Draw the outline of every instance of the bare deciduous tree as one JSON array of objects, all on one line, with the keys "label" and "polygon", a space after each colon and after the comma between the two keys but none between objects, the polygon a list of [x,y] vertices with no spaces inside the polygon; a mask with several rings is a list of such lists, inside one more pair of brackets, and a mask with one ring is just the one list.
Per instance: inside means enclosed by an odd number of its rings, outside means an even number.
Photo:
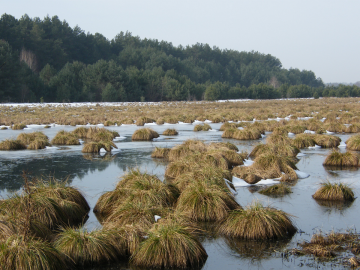
[{"label": "bare deciduous tree", "polygon": [[38,72],[38,67],[37,58],[35,54],[32,51],[28,50],[27,50],[23,47],[20,54],[20,62],[23,61],[26,63],[33,72]]}]

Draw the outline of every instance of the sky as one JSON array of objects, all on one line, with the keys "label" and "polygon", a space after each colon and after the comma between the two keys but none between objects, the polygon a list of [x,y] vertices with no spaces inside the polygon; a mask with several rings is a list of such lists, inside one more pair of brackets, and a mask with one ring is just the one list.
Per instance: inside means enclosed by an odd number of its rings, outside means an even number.
[{"label": "sky", "polygon": [[38,17],[42,19],[48,15],[51,17],[57,15],[60,20],[66,20],[71,27],[78,26],[86,32],[102,34],[110,40],[122,31],[128,31],[141,38],[164,40],[172,43],[176,46],[181,45],[185,46],[200,43],[204,43],[224,49],[229,49],[241,51],[254,51],[275,56],[280,60],[284,68],[294,68],[311,70],[326,83],[335,82],[352,83],[360,81],[360,21],[359,17],[360,7],[360,0],[246,0],[224,0],[220,1],[204,0],[184,0],[180,1],[168,0],[60,0],[0,0],[0,14],[8,13],[18,19],[23,15],[28,14],[31,18]]}]

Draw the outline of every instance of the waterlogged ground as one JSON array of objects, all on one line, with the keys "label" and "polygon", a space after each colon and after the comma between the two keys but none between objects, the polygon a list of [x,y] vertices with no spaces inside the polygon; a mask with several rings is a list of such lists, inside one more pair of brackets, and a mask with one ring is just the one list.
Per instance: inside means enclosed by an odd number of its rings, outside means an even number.
[{"label": "waterlogged ground", "polygon": [[[202,269],[342,269],[347,267],[331,262],[324,262],[308,257],[284,256],[283,250],[296,247],[298,243],[311,238],[312,234],[321,231],[327,232],[331,230],[343,232],[348,229],[355,229],[360,222],[359,211],[360,213],[359,198],[350,204],[342,205],[319,205],[311,196],[319,186],[320,182],[327,180],[332,181],[339,181],[351,184],[357,197],[360,193],[359,169],[343,170],[322,167],[322,164],[330,149],[308,149],[301,152],[305,154],[297,164],[299,170],[310,174],[309,178],[301,179],[292,187],[293,194],[279,198],[270,197],[257,193],[261,186],[238,187],[236,198],[241,205],[245,206],[253,201],[258,200],[292,214],[299,231],[292,239],[274,242],[232,241],[222,238],[208,237],[201,240],[209,256]],[[171,147],[190,138],[203,140],[207,142],[214,141],[229,141],[237,145],[240,150],[250,151],[259,141],[241,141],[222,139],[219,129],[221,124],[211,124],[213,131],[203,132],[193,132],[194,125],[185,124],[150,126],[160,134],[167,128],[176,128],[179,132],[178,136],[161,136],[152,142],[131,142],[131,136],[138,127],[133,125],[129,126],[111,127],[109,129],[118,131],[122,137],[120,141],[115,142],[121,151],[115,154],[107,154],[103,156],[81,153],[82,146],[73,146],[50,150],[0,151],[0,195],[5,198],[9,193],[18,191],[24,185],[21,175],[24,170],[35,176],[54,176],[58,178],[67,178],[70,183],[83,191],[91,207],[95,206],[97,200],[103,192],[113,190],[119,178],[130,168],[136,167],[142,171],[155,174],[162,180],[166,163],[150,158],[151,153],[155,146]],[[49,129],[45,129],[41,126],[31,126],[23,131],[11,130],[0,130],[0,141],[9,138],[15,138],[20,132],[31,132],[42,130],[51,140],[59,130],[71,131],[76,127],[62,126],[55,126]],[[91,211],[86,226],[90,229],[101,227],[96,218]],[[127,264],[119,264],[109,267],[93,269],[128,269]],[[351,135],[342,133],[339,137],[344,141]]]}]

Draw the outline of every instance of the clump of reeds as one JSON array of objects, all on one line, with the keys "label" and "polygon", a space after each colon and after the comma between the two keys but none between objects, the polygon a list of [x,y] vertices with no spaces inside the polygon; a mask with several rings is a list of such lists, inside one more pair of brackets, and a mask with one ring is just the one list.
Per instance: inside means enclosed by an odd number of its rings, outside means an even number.
[{"label": "clump of reeds", "polygon": [[295,138],[293,139],[292,144],[293,145],[298,148],[301,149],[315,146],[316,143],[314,139],[315,137],[316,136],[312,134],[308,134],[304,133],[305,134],[297,134]]},{"label": "clump of reeds", "polygon": [[201,124],[195,125],[194,130],[195,132],[200,131],[209,131],[211,128],[212,130],[211,126],[205,123],[206,124]]},{"label": "clump of reeds", "polygon": [[360,125],[358,124],[351,124],[350,126],[346,127],[344,131],[347,133],[359,133],[360,131]]},{"label": "clump of reeds", "polygon": [[275,134],[273,133],[266,138],[266,142],[269,144],[287,145],[291,145],[292,139],[289,138],[287,134],[286,135],[280,134]]},{"label": "clump of reeds", "polygon": [[346,127],[342,124],[337,121],[333,121],[324,125],[324,129],[331,132],[336,132],[338,133],[346,131]]},{"label": "clump of reeds", "polygon": [[339,137],[331,135],[316,135],[314,138],[316,144],[324,148],[334,148],[340,145],[341,140]]},{"label": "clump of reeds", "polygon": [[36,139],[47,140],[48,140],[48,138],[44,133],[40,132],[34,132],[30,133],[21,133],[17,136],[17,140],[21,141],[22,142],[27,145],[29,144]]},{"label": "clump of reeds", "polygon": [[290,125],[289,130],[289,132],[296,134],[298,134],[303,133],[306,129],[306,127],[302,125]]},{"label": "clump of reeds", "polygon": [[27,149],[32,150],[44,149],[46,146],[50,146],[51,145],[48,140],[36,139],[30,143],[27,148]]},{"label": "clump of reeds", "polygon": [[130,124],[134,124],[134,120],[129,118],[124,119],[122,120],[122,124],[129,125]]},{"label": "clump of reeds", "polygon": [[352,201],[355,199],[354,194],[352,190],[349,186],[349,185],[341,183],[337,183],[323,182],[325,183],[321,183],[321,187],[312,195],[313,198],[319,200],[327,200],[346,201]]},{"label": "clump of reeds", "polygon": [[170,161],[174,161],[178,160],[178,159],[193,153],[201,153],[206,152],[207,149],[205,143],[199,140],[186,140],[185,142],[172,148],[169,153],[169,159]]},{"label": "clump of reeds", "polygon": [[132,140],[135,141],[150,141],[154,139],[159,137],[159,134],[155,131],[149,128],[143,128],[135,131],[132,136]]},{"label": "clump of reeds", "polygon": [[70,132],[67,132],[63,130],[61,131],[59,131],[52,140],[51,143],[57,145],[80,145],[80,143],[77,137],[77,136]]},{"label": "clump of reeds", "polygon": [[139,117],[136,121],[136,125],[139,126],[144,126],[145,123],[151,123],[155,122],[155,120],[147,117],[142,116],[144,117]]},{"label": "clump of reeds", "polygon": [[261,143],[254,147],[254,148],[250,154],[249,156],[252,158],[255,158],[260,155],[268,153],[273,153],[281,156],[296,157],[296,156],[300,151],[297,147],[289,144],[281,144],[275,143],[263,144]]},{"label": "clump of reeds", "polygon": [[25,144],[22,142],[18,140],[8,139],[5,140],[0,142],[0,150],[20,150],[25,149],[27,148]]},{"label": "clump of reeds", "polygon": [[190,184],[181,194],[179,198],[177,203],[176,210],[178,213],[183,214],[195,221],[219,221],[227,217],[228,211],[240,208],[239,204],[235,200],[228,189],[223,188],[218,185],[209,183],[203,181],[199,181]]},{"label": "clump of reeds", "polygon": [[83,153],[99,153],[102,148],[103,148],[108,152],[110,152],[112,148],[117,148],[117,147],[114,142],[110,141],[101,141],[99,142],[93,142],[85,143],[82,150]]},{"label": "clump of reeds", "polygon": [[47,241],[31,237],[26,237],[22,235],[13,235],[4,241],[0,243],[0,261],[1,269],[7,270],[14,269],[31,270],[35,269],[52,270],[52,269],[59,270],[66,269],[66,264],[61,254]]},{"label": "clump of reeds", "polygon": [[350,167],[358,167],[359,165],[359,158],[358,154],[351,152],[342,153],[337,150],[334,149],[326,158],[323,164],[323,165],[328,166]]},{"label": "clump of reeds", "polygon": [[227,164],[227,168],[230,169],[234,166],[243,165],[243,159],[240,154],[236,153],[234,150],[230,150],[227,148],[220,148],[216,149],[207,151],[207,153],[206,154],[213,157],[218,160],[219,163]]},{"label": "clump of reeds", "polygon": [[169,221],[155,225],[149,230],[148,238],[143,241],[140,246],[131,257],[131,263],[135,265],[144,267],[173,268],[199,267],[206,261],[207,253],[201,244],[192,234],[192,229],[183,225],[182,225],[175,221],[169,220]]},{"label": "clump of reeds", "polygon": [[72,228],[63,228],[57,235],[54,244],[55,248],[58,250],[78,266],[106,263],[110,261],[115,261],[119,259],[117,258],[126,252],[124,248],[118,245],[115,240],[116,236],[114,231],[101,229],[102,230],[94,230],[90,232],[83,228]]},{"label": "clump of reeds", "polygon": [[237,129],[238,125],[239,124],[233,123],[225,122],[227,123],[222,124],[219,130],[220,131],[224,131],[228,129]]},{"label": "clump of reeds", "polygon": [[21,130],[27,127],[25,124],[15,124],[11,127],[12,129],[13,130]]},{"label": "clump of reeds", "polygon": [[284,195],[288,194],[292,192],[290,187],[283,183],[281,183],[279,184],[273,185],[269,187],[263,189],[258,193],[265,195]]},{"label": "clump of reeds", "polygon": [[87,138],[87,135],[89,128],[85,127],[78,127],[71,132],[77,136],[77,137],[82,138]]},{"label": "clump of reeds", "polygon": [[178,131],[175,129],[166,129],[163,133],[163,135],[167,136],[171,136],[178,135]]},{"label": "clump of reeds", "polygon": [[163,118],[158,118],[156,122],[157,125],[163,125],[165,122]]},{"label": "clump of reeds", "polygon": [[0,130],[7,130],[8,128],[4,126],[0,128]]},{"label": "clump of reeds", "polygon": [[360,135],[353,135],[355,136],[351,136],[345,143],[346,143],[346,148],[350,150],[359,151],[360,151]]},{"label": "clump of reeds", "polygon": [[161,158],[168,159],[170,150],[170,148],[155,147],[155,148],[151,155],[152,158]]},{"label": "clump of reeds", "polygon": [[167,117],[165,120],[166,123],[173,124],[178,124],[178,119],[174,117]]},{"label": "clump of reeds", "polygon": [[92,127],[91,127],[87,130],[86,137],[86,138],[90,139],[96,142],[105,141],[112,141],[115,137],[119,136],[119,133],[115,131],[111,131],[104,128]]},{"label": "clump of reeds", "polygon": [[226,148],[230,150],[239,151],[238,147],[232,143],[228,142],[214,142],[210,143],[207,147],[209,149],[213,149]]},{"label": "clump of reeds", "polygon": [[237,209],[229,212],[229,216],[225,220],[219,227],[219,233],[231,237],[247,239],[276,239],[288,237],[297,231],[297,229],[293,223],[290,215],[280,210],[270,207],[264,207],[260,202],[256,201],[242,210]]},{"label": "clump of reeds", "polygon": [[239,140],[256,140],[261,138],[261,132],[256,128],[245,128],[241,130],[237,130],[233,133],[232,138]]},{"label": "clump of reeds", "polygon": [[230,129],[225,129],[225,130],[222,135],[222,138],[233,138],[234,134],[238,129],[232,128],[228,128]]}]

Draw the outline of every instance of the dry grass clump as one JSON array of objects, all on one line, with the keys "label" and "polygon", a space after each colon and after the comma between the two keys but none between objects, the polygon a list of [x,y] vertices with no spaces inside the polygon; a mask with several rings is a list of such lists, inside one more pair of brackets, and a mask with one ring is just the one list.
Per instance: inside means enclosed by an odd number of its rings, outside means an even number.
[{"label": "dry grass clump", "polygon": [[135,131],[132,136],[132,140],[135,141],[150,141],[154,139],[159,137],[159,134],[155,131],[149,128],[143,128]]},{"label": "dry grass clump", "polygon": [[225,122],[227,123],[222,124],[219,130],[220,131],[224,131],[228,129],[237,129],[238,125],[239,124],[233,123]]},{"label": "dry grass clump", "polygon": [[176,129],[166,129],[163,133],[163,135],[167,136],[171,136],[178,135],[178,133]]},{"label": "dry grass clump", "polygon": [[218,160],[219,163],[227,163],[228,170],[229,169],[230,169],[234,166],[243,165],[243,160],[242,156],[233,150],[229,150],[228,148],[217,148],[219,149],[208,150],[206,154],[213,157]]},{"label": "dry grass clump", "polygon": [[151,155],[152,158],[161,158],[168,159],[169,157],[170,148],[155,147],[155,148]]},{"label": "dry grass clump", "polygon": [[119,181],[114,191],[107,192],[100,197],[94,209],[94,212],[107,222],[115,222],[119,224],[128,224],[135,220],[139,220],[140,219],[151,225],[154,221],[154,214],[159,214],[159,208],[172,206],[175,202],[178,196],[178,189],[172,185],[162,183],[156,176],[142,173],[137,170],[131,170]]},{"label": "dry grass clump", "polygon": [[110,152],[112,148],[118,148],[113,141],[101,141],[99,142],[93,142],[85,143],[82,150],[83,153],[99,153],[102,148],[103,148],[108,152]]},{"label": "dry grass clump", "polygon": [[51,143],[57,145],[80,145],[80,143],[77,137],[77,136],[70,132],[67,132],[63,130],[61,131],[59,131],[52,140]]},{"label": "dry grass clump", "polygon": [[154,267],[167,269],[170,268],[176,268],[199,267],[206,261],[207,253],[201,244],[193,235],[193,229],[186,226],[182,225],[175,221],[169,220],[170,221],[154,225],[149,231],[148,238],[142,242],[139,248],[132,256],[130,262],[135,265],[148,268]]},{"label": "dry grass clump", "polygon": [[27,149],[32,150],[44,149],[46,146],[50,146],[51,145],[48,140],[36,139],[30,143],[27,148]]},{"label": "dry grass clump", "polygon": [[359,133],[360,131],[360,125],[358,124],[351,124],[350,126],[346,127],[345,128],[344,132],[349,133]]},{"label": "dry grass clump", "polygon": [[211,126],[205,123],[206,124],[199,124],[195,125],[194,130],[195,132],[202,131],[209,131],[211,128],[212,130]]},{"label": "dry grass clump", "polygon": [[303,132],[307,129],[306,126],[300,125],[290,125],[289,128],[289,132],[296,134],[305,133]]},{"label": "dry grass clump", "polygon": [[256,145],[252,151],[249,156],[252,158],[255,158],[260,155],[267,153],[273,153],[281,156],[296,157],[296,156],[300,151],[297,147],[292,145],[286,144],[265,144],[259,143],[261,144]]},{"label": "dry grass clump", "polygon": [[274,135],[287,136],[289,131],[289,127],[287,126],[278,126],[280,127],[275,127],[273,130],[273,131],[271,135]]},{"label": "dry grass clump", "polygon": [[37,131],[39,132],[25,133],[21,133],[17,136],[17,140],[21,141],[22,142],[26,145],[28,145],[36,139],[47,140],[48,140],[48,137],[42,132]]},{"label": "dry grass clump", "polygon": [[297,168],[294,163],[292,158],[285,156],[281,156],[274,153],[266,153],[255,158],[253,165],[249,166],[252,169],[259,172],[259,175],[264,178],[277,178],[282,176],[282,172],[288,175],[293,179],[298,179],[295,171]]},{"label": "dry grass clump", "polygon": [[339,137],[331,135],[316,135],[314,138],[315,143],[320,146],[324,148],[334,148],[340,145],[341,140]]},{"label": "dry grass clump", "polygon": [[165,122],[171,124],[178,124],[178,121],[177,117],[167,117],[166,119],[165,117]]},{"label": "dry grass clump", "polygon": [[79,138],[87,138],[87,134],[89,130],[89,128],[85,127],[77,127],[76,129],[71,132]]},{"label": "dry grass clump", "polygon": [[81,266],[105,263],[118,260],[118,256],[124,255],[125,250],[115,242],[116,236],[115,231],[102,229],[100,230],[94,230],[90,232],[83,228],[72,228],[63,228],[57,235],[54,244],[55,248],[63,254],[77,266]]},{"label": "dry grass clump", "polygon": [[351,136],[345,143],[346,143],[346,148],[350,150],[359,151],[360,151],[360,135],[353,135],[355,136]]},{"label": "dry grass clump", "polygon": [[156,124],[159,125],[163,125],[165,122],[163,118],[159,118],[156,120]]},{"label": "dry grass clump", "polygon": [[229,216],[227,218],[219,227],[219,233],[229,237],[255,240],[258,239],[276,239],[285,238],[295,233],[298,230],[292,222],[290,215],[280,210],[270,207],[265,207],[259,202],[256,201],[242,210],[238,209],[229,212]]},{"label": "dry grass clump", "polygon": [[8,139],[5,140],[0,142],[0,150],[22,150],[27,148],[25,144],[22,142],[18,140]]},{"label": "dry grass clump", "polygon": [[15,124],[11,127],[12,129],[13,130],[21,130],[27,127],[25,124]]},{"label": "dry grass clump", "polygon": [[8,128],[4,126],[0,128],[0,130],[7,130]]},{"label": "dry grass clump", "polygon": [[331,132],[335,132],[340,133],[346,131],[346,127],[342,124],[337,121],[332,121],[328,123],[323,126],[324,129]]},{"label": "dry grass clump", "polygon": [[285,195],[291,193],[292,193],[291,188],[285,184],[284,183],[280,183],[280,184],[273,185],[264,189],[263,189],[258,193],[265,195]]},{"label": "dry grass clump", "polygon": [[123,123],[121,124],[128,125],[134,124],[134,120],[129,118],[125,118],[127,119],[123,119],[121,122]]},{"label": "dry grass clump", "polygon": [[287,145],[291,145],[292,141],[293,140],[288,137],[287,132],[286,135],[277,134],[271,133],[266,139],[266,143],[271,144],[275,144],[282,145],[280,144]]},{"label": "dry grass clump", "polygon": [[359,165],[359,158],[358,154],[351,152],[342,153],[335,149],[333,149],[333,150],[326,158],[323,164],[325,166],[330,166],[349,167],[358,167]]},{"label": "dry grass clump", "polygon": [[226,148],[230,150],[239,151],[238,147],[235,145],[229,142],[214,142],[210,143],[207,147],[207,149],[217,149]]},{"label": "dry grass clump", "polygon": [[261,132],[256,128],[245,128],[241,130],[236,130],[232,136],[232,138],[239,140],[256,140],[261,138]]},{"label": "dry grass clump", "polygon": [[326,200],[345,201],[352,201],[355,199],[354,194],[351,188],[346,184],[341,183],[337,183],[323,182],[325,183],[321,183],[321,187],[312,195],[313,198],[317,200]]},{"label": "dry grass clump", "polygon": [[219,187],[219,185],[201,181],[190,183],[188,186],[181,194],[177,202],[176,208],[176,212],[186,216],[195,221],[219,221],[227,217],[228,211],[240,208],[240,207],[228,189]]},{"label": "dry grass clump", "polygon": [[106,128],[91,127],[87,130],[86,137],[86,138],[96,142],[105,141],[112,141],[115,137],[120,136],[118,132],[114,131],[107,130]]},{"label": "dry grass clump", "polygon": [[7,270],[14,269],[31,270],[35,269],[52,270],[61,270],[67,268],[62,255],[47,241],[31,237],[26,237],[22,235],[12,235],[7,239],[0,243],[0,261],[1,269]]},{"label": "dry grass clump", "polygon": [[155,122],[155,120],[147,117],[142,116],[144,117],[141,117],[137,118],[136,123],[137,126],[144,126],[145,123],[151,123]]},{"label": "dry grass clump", "polygon": [[224,138],[233,138],[235,132],[239,130],[238,129],[228,128],[230,129],[226,129],[223,133],[221,137]]},{"label": "dry grass clump", "polygon": [[205,143],[199,140],[193,140],[189,139],[191,140],[187,140],[183,143],[172,148],[169,153],[169,160],[171,161],[175,161],[185,156],[195,153],[202,153],[207,151],[207,147],[206,147]]},{"label": "dry grass clump", "polygon": [[297,134],[295,138],[293,139],[292,144],[293,145],[298,148],[301,149],[315,146],[315,144],[316,144],[314,139],[315,135],[311,134],[307,134],[303,133],[305,134]]}]

